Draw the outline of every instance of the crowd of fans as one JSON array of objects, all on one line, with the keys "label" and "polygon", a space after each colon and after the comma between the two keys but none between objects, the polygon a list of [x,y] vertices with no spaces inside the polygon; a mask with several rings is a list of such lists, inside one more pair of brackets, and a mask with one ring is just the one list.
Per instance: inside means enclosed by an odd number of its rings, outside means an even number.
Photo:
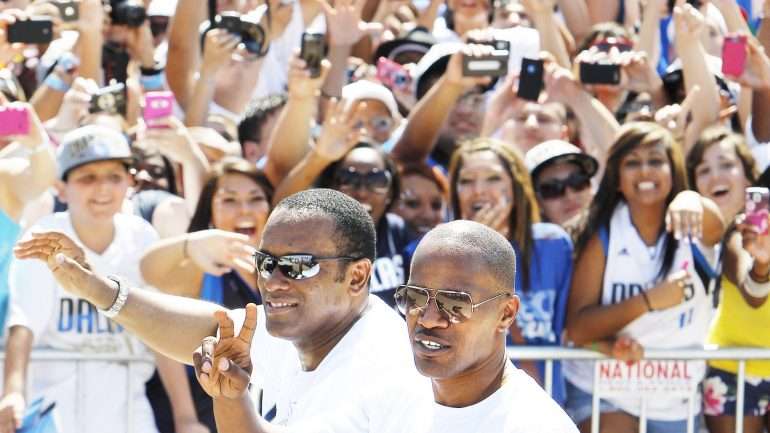
[{"label": "crowd of fans", "polygon": [[[262,303],[253,257],[271,210],[287,196],[316,187],[331,188],[356,199],[368,212],[376,229],[376,253],[368,290],[395,308],[395,292],[408,281],[411,261],[421,237],[443,222],[461,219],[479,222],[506,237],[516,252],[516,291],[522,306],[506,337],[509,345],[589,347],[621,360],[637,361],[648,348],[681,348],[705,345],[770,347],[770,264],[767,192],[750,188],[770,185],[770,0],[88,0],[3,0],[0,4],[0,316],[5,362],[0,408],[0,433],[14,432],[31,402],[40,395],[55,403],[64,432],[121,431],[200,433],[216,431],[211,399],[187,367],[150,350],[84,300],[64,292],[43,263],[13,259],[13,246],[29,232],[59,230],[78,242],[95,271],[167,293],[206,300],[231,309]],[[748,362],[745,407],[737,409],[735,361],[691,362],[691,371],[701,379],[696,420],[712,433],[732,432],[737,410],[745,411],[747,433],[770,431],[770,362]],[[591,362],[556,362],[553,395],[583,432],[589,430],[594,379]],[[127,377],[124,366],[106,361],[30,365],[30,352],[36,348],[153,358],[156,368],[135,368]],[[647,403],[648,432],[685,432],[689,403],[672,396]],[[641,411],[639,395],[602,400],[602,431],[635,432]],[[544,363],[521,361],[516,365],[544,384]],[[306,227],[303,237],[325,237],[316,227]]]}]

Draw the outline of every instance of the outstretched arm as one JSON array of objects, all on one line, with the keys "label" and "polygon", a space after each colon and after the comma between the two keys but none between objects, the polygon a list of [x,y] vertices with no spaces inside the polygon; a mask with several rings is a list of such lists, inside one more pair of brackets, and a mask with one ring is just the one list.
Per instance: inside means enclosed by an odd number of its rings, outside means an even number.
[{"label": "outstretched arm", "polygon": [[[192,364],[191,354],[204,337],[212,335],[216,332],[216,321],[213,314],[223,308],[203,301],[167,295],[139,288],[131,288],[126,303],[114,320],[157,352],[183,363]],[[33,233],[29,239],[19,242],[14,250],[17,259],[36,259],[44,261],[52,272],[59,285],[68,292],[90,302],[99,309],[109,309],[118,296],[118,287],[115,282],[93,272],[85,261],[85,254],[74,242],[62,233],[54,232]]]}]

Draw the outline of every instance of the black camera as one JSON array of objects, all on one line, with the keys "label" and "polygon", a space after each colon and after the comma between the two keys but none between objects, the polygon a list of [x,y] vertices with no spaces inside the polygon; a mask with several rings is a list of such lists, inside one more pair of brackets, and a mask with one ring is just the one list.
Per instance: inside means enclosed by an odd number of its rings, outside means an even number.
[{"label": "black camera", "polygon": [[144,23],[147,18],[147,14],[145,9],[141,3],[137,3],[133,0],[113,0],[110,2],[111,8],[110,13],[110,17],[113,24],[124,25],[131,27],[139,27]]},{"label": "black camera", "polygon": [[266,54],[268,48],[266,45],[266,33],[259,20],[249,15],[243,15],[233,12],[224,12],[216,16],[214,26],[216,28],[221,28],[226,30],[230,33],[241,37],[241,41],[244,45],[247,51],[258,56],[262,56]]}]

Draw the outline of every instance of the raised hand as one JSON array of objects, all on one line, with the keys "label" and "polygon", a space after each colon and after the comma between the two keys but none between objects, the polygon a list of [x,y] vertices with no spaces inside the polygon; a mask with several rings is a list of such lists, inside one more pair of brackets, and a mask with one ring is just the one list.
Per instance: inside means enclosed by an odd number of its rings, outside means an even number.
[{"label": "raised hand", "polygon": [[189,162],[195,158],[195,149],[198,145],[190,134],[188,130],[180,120],[172,116],[156,120],[153,128],[140,129],[136,142],[136,146],[146,148],[150,150],[156,149],[171,159],[181,163]]},{"label": "raised hand", "polygon": [[207,337],[193,355],[193,362],[199,382],[206,393],[213,398],[237,399],[247,393],[253,366],[250,355],[252,342],[257,323],[257,306],[251,303],[245,307],[246,318],[237,338],[234,333],[234,324],[225,311],[218,311],[215,316],[219,324],[219,338],[213,337]]},{"label": "raised hand", "polygon": [[315,78],[311,77],[311,73],[307,68],[306,62],[298,57],[298,53],[295,53],[290,60],[289,64],[288,81],[288,90],[290,97],[300,99],[317,97],[331,67],[331,63],[326,59],[321,60],[321,72],[319,76]]},{"label": "raised hand", "polygon": [[204,42],[203,59],[201,67],[201,71],[208,75],[214,75],[224,66],[228,64],[240,41],[239,37],[230,33],[224,29],[212,29],[206,35]]},{"label": "raised hand", "polygon": [[690,119],[692,115],[694,103],[700,91],[700,87],[696,85],[691,90],[686,96],[681,104],[673,104],[660,108],[655,114],[655,121],[662,126],[670,130],[676,139],[682,141],[685,137],[691,125]]},{"label": "raised hand", "polygon": [[444,77],[448,84],[454,85],[469,89],[478,85],[487,86],[491,81],[491,77],[466,77],[463,73],[463,56],[476,57],[482,57],[492,53],[493,48],[487,45],[471,44],[466,44],[459,51],[451,55]]},{"label": "raised hand", "polygon": [[746,87],[758,90],[761,89],[770,89],[770,59],[765,52],[764,48],[760,44],[754,37],[749,35],[747,38],[747,58],[744,72],[739,76],[726,75],[727,77],[737,82]]},{"label": "raised hand", "polygon": [[330,37],[330,44],[338,46],[350,46],[355,44],[364,36],[368,34],[376,34],[382,31],[382,25],[378,23],[368,23],[361,20],[361,16],[362,10],[365,4],[365,0],[339,0],[335,1],[335,6],[331,6],[327,0],[318,0],[318,2],[324,12]]},{"label": "raised hand", "polygon": [[205,272],[214,275],[221,275],[230,271],[234,268],[239,268],[252,274],[255,270],[251,258],[254,252],[253,247],[249,246],[249,236],[217,229],[211,229],[192,233],[188,235],[186,249],[187,254],[194,263]]},{"label": "raised hand", "polygon": [[336,161],[342,158],[355,145],[356,141],[350,139],[350,135],[353,131],[353,125],[355,120],[353,115],[356,104],[351,104],[344,100],[337,100],[335,99],[331,101],[326,118],[323,124],[322,132],[313,150],[318,157],[330,162]]}]

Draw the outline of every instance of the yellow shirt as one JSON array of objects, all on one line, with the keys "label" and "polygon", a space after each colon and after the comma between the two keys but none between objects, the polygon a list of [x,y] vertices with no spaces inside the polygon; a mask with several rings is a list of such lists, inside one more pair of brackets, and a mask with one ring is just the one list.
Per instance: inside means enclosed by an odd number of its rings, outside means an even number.
[{"label": "yellow shirt", "polygon": [[[770,300],[766,300],[759,308],[752,308],[745,300],[739,289],[726,278],[722,276],[721,283],[721,300],[709,332],[708,342],[726,347],[757,347],[770,348],[770,320]],[[770,361],[747,361],[746,368],[746,375],[764,378],[770,378]],[[709,365],[722,370],[737,374],[739,362],[724,360],[709,361]]]}]

